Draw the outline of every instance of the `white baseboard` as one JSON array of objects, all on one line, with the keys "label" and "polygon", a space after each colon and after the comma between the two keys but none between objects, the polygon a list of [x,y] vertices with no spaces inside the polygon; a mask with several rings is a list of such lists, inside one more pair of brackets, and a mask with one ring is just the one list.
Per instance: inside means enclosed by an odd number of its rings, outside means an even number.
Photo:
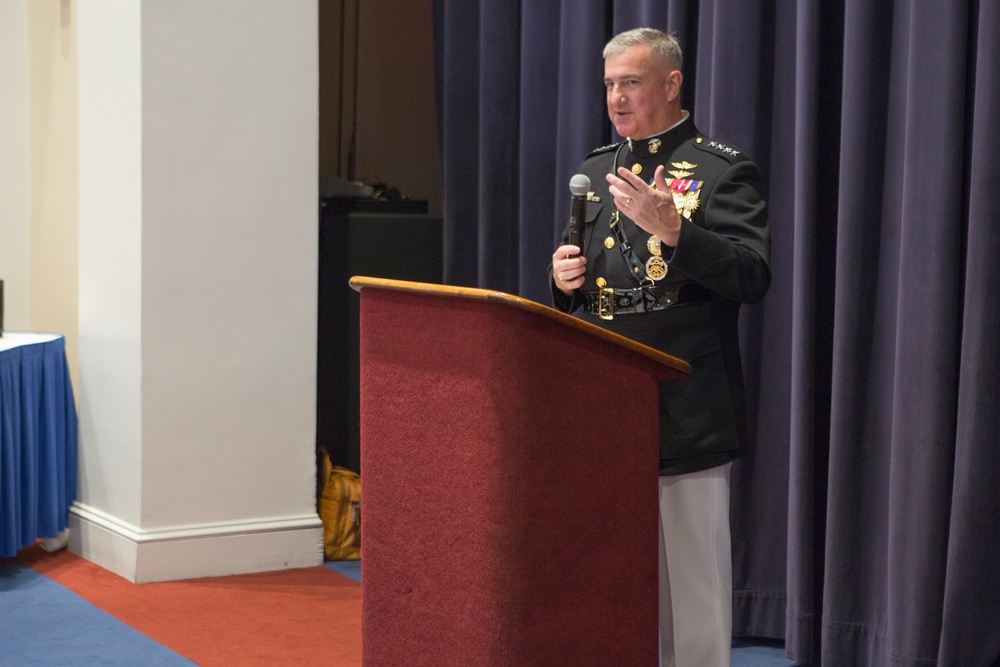
[{"label": "white baseboard", "polygon": [[75,502],[70,510],[69,548],[71,552],[135,583],[145,583],[280,570],[321,565],[323,561],[323,525],[316,514],[258,520],[176,527],[143,531],[94,508]]}]

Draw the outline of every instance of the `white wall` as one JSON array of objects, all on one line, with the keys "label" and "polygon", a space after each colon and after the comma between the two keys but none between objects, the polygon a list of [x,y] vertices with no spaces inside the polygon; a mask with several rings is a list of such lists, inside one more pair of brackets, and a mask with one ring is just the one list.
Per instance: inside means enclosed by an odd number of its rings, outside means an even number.
[{"label": "white wall", "polygon": [[29,0],[28,5],[28,57],[30,133],[29,242],[29,286],[30,330],[56,332],[64,335],[66,352],[74,388],[79,382],[77,370],[78,286],[78,172],[76,22],[76,0]]},{"label": "white wall", "polygon": [[137,582],[314,565],[322,562],[321,527],[315,512],[315,413],[317,246],[317,10],[315,0],[142,0],[90,0],[79,4],[80,176],[80,343],[81,481],[71,548]]},{"label": "white wall", "polygon": [[0,277],[5,283],[5,309],[4,328],[8,330],[28,330],[28,286],[29,144],[29,107],[27,17],[26,0],[0,0]]}]

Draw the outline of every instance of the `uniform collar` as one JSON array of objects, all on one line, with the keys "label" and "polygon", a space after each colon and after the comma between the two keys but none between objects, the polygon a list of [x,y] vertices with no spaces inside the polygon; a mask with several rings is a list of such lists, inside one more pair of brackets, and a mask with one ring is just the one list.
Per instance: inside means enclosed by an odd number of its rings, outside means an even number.
[{"label": "uniform collar", "polygon": [[683,119],[669,129],[662,133],[641,139],[626,140],[632,155],[637,160],[653,156],[664,155],[669,155],[684,142],[696,136],[698,133],[689,114],[685,110]]}]

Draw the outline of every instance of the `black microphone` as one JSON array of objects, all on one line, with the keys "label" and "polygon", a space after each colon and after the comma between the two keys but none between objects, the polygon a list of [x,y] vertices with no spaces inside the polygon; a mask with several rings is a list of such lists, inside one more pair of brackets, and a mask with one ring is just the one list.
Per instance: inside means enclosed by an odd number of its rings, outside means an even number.
[{"label": "black microphone", "polygon": [[572,194],[571,205],[571,211],[568,226],[568,243],[574,245],[583,250],[583,243],[587,201],[587,195],[591,187],[591,181],[586,175],[576,174],[571,178],[569,186]]}]

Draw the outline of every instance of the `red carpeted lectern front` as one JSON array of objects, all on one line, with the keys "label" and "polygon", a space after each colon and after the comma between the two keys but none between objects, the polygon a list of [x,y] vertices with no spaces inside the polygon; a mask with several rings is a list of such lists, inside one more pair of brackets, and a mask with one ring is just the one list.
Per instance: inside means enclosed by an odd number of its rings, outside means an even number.
[{"label": "red carpeted lectern front", "polygon": [[684,362],[534,302],[494,291],[358,277],[350,282],[360,293],[362,544],[362,661],[369,667],[656,665],[658,660],[657,575],[658,380],[683,378],[691,368]]}]

